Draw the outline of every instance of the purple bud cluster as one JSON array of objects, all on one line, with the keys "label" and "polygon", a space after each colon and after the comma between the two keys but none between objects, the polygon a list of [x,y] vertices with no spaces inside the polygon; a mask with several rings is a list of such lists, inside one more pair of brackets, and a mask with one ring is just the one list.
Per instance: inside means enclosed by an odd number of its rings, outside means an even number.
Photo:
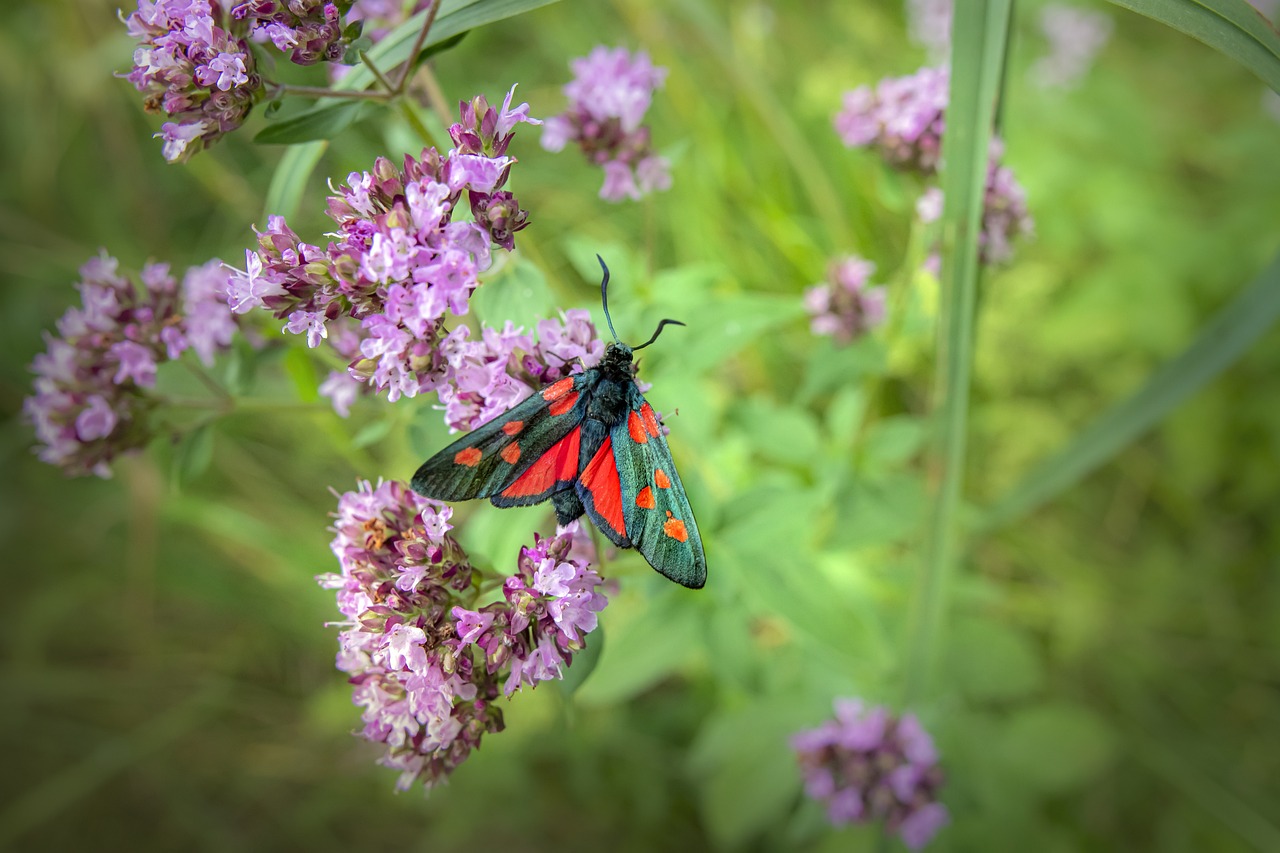
[{"label": "purple bud cluster", "polygon": [[912,713],[896,717],[882,706],[868,708],[857,699],[836,699],[835,717],[816,729],[803,731],[792,737],[808,796],[825,804],[830,821],[837,826],[881,820],[887,833],[897,834],[910,849],[917,850],[925,846],[949,820],[947,808],[936,800],[943,776],[932,740]]},{"label": "purple bud cluster", "polygon": [[575,534],[569,530],[521,551],[516,573],[503,582],[503,600],[473,611],[480,587],[480,572],[471,566],[464,551],[449,534],[450,507],[418,496],[399,482],[361,483],[358,490],[340,495],[331,546],[342,570],[316,578],[323,587],[336,590],[337,606],[343,616],[336,666],[351,677],[354,703],[363,709],[363,737],[388,747],[380,763],[401,771],[397,787],[403,791],[419,780],[427,790],[443,780],[478,747],[484,734],[503,730],[502,711],[495,705],[503,680],[508,697],[518,686],[561,676],[561,669],[584,644],[584,634],[596,628],[596,614],[606,605],[599,576],[585,564],[569,558]]},{"label": "purple bud cluster", "polygon": [[437,393],[444,408],[446,421],[453,430],[470,431],[508,410],[531,395],[538,388],[597,364],[603,355],[604,345],[584,309],[569,309],[559,319],[541,320],[537,326],[536,340],[508,322],[502,331],[482,326],[480,339],[472,340],[468,327],[460,326],[443,339],[441,346],[448,372],[448,381],[437,389]]},{"label": "purple bud cluster", "polygon": [[810,288],[805,294],[805,307],[811,315],[811,329],[814,334],[832,336],[839,344],[847,344],[863,336],[884,322],[886,310],[886,292],[884,287],[869,287],[868,282],[875,269],[875,264],[856,256],[847,256],[830,263],[826,282]]},{"label": "purple bud cluster", "polygon": [[103,253],[81,267],[81,306],[69,308],[57,323],[58,336],[46,334],[47,349],[33,360],[34,392],[23,404],[41,445],[36,451],[43,461],[64,468],[68,474],[110,476],[109,462],[120,453],[143,446],[153,435],[147,418],[156,401],[149,391],[155,387],[158,365],[192,349],[207,366],[230,343],[237,328],[225,298],[226,275],[217,259],[187,271],[180,287],[166,264],[152,264],[141,270],[141,289],[119,273],[117,261]]},{"label": "purple bud cluster", "polygon": [[322,61],[338,62],[343,59],[350,39],[344,38],[342,14],[351,4],[351,0],[341,0],[335,3],[328,0],[248,0],[233,7],[231,13],[234,20],[248,22],[250,37],[257,42],[269,41],[295,64],[307,66]]},{"label": "purple bud cluster", "polygon": [[[528,216],[511,194],[502,190],[515,159],[505,154],[517,123],[540,123],[528,116],[528,104],[510,107],[514,86],[499,111],[488,105],[483,96],[462,104],[463,121],[449,129],[456,147],[443,157],[432,147],[418,159],[406,155],[402,169],[379,157],[371,172],[353,172],[328,201],[328,214],[338,225],[326,249],[303,242],[281,217],[270,217],[256,251],[246,251],[246,270],[233,272],[229,286],[231,305],[238,314],[263,307],[286,321],[285,331],[305,335],[313,348],[329,335],[329,325],[345,316],[360,322],[359,348],[349,364],[350,375],[386,393],[391,401],[440,388],[448,380],[448,365],[441,348],[447,315],[464,316],[481,272],[490,266],[492,244],[511,249],[515,232],[527,226]],[[453,221],[453,216],[465,190],[475,221]]]},{"label": "purple bud cluster", "polygon": [[[843,108],[833,120],[838,134],[849,147],[875,146],[890,165],[919,173],[927,179],[935,178],[938,170],[945,111],[948,101],[949,74],[946,68],[923,68],[914,75],[881,80],[874,91],[866,85],[845,94]],[[1031,235],[1034,225],[1026,204],[1025,192],[1008,167],[1000,164],[1004,146],[998,138],[991,141],[983,217],[980,260],[988,265],[1003,262],[1011,256],[1011,243],[1016,237]],[[941,214],[941,195],[931,188],[920,201],[919,210],[922,220],[929,221]]]},{"label": "purple bud cluster", "polygon": [[164,138],[163,154],[169,162],[182,162],[241,125],[254,104],[263,96],[265,88],[241,26],[234,26],[220,5],[212,0],[139,0],[137,9],[124,21],[129,34],[140,42],[133,56],[134,67],[126,77],[145,96],[144,107],[149,112],[162,112],[177,121],[165,123],[157,136]]},{"label": "purple bud cluster", "polygon": [[562,89],[570,102],[566,113],[547,119],[542,140],[543,147],[551,151],[560,151],[570,142],[576,143],[591,162],[602,167],[606,175],[599,196],[608,201],[640,198],[652,192],[669,189],[671,182],[668,160],[652,152],[649,127],[642,124],[655,90],[663,85],[667,69],[653,66],[646,52],[640,51],[633,55],[625,49],[597,46],[588,56],[570,61],[576,77]]}]

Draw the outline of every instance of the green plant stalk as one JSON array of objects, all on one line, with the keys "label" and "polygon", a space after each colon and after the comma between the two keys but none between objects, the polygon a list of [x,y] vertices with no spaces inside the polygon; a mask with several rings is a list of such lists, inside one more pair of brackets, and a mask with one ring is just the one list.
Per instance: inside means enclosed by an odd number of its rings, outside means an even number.
[{"label": "green plant stalk", "polygon": [[1157,369],[1137,391],[1112,406],[1053,455],[1033,467],[1026,476],[976,520],[975,532],[987,533],[1023,517],[1054,498],[1117,455],[1245,354],[1280,318],[1280,256],[1276,257],[1262,273],[1206,324],[1187,348]]},{"label": "green plant stalk", "polygon": [[918,703],[928,687],[945,610],[946,595],[955,562],[957,521],[967,445],[967,422],[978,273],[978,246],[990,140],[996,97],[1007,44],[1011,0],[982,0],[954,17],[952,37],[953,55],[946,132],[943,139],[943,286],[940,314],[938,356],[943,369],[938,393],[941,431],[935,452],[940,465],[940,481],[927,535],[923,568],[917,584],[908,631],[904,681],[904,704]]}]

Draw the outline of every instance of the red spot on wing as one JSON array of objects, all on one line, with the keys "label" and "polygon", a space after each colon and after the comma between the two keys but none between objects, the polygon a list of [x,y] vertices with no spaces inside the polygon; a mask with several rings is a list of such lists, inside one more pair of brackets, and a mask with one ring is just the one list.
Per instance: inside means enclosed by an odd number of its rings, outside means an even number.
[{"label": "red spot on wing", "polygon": [[518,443],[513,442],[505,447],[501,452],[501,457],[508,463],[513,465],[520,459],[521,453]]},{"label": "red spot on wing", "polygon": [[683,522],[679,519],[674,518],[670,510],[666,512],[667,519],[663,527],[664,534],[681,542],[687,541],[688,535],[687,530]]},{"label": "red spot on wing", "polygon": [[647,442],[649,436],[646,433],[643,423],[639,414],[633,410],[628,414],[628,430],[632,441],[638,444],[643,444]]},{"label": "red spot on wing", "polygon": [[649,509],[655,508],[655,501],[650,486],[645,486],[636,496],[635,502],[638,507]]},{"label": "red spot on wing", "polygon": [[574,386],[574,377],[567,377],[541,390],[541,394],[544,400],[551,402],[557,401],[571,392]]},{"label": "red spot on wing", "polygon": [[482,456],[481,452],[478,448],[473,447],[460,450],[454,457],[454,463],[469,467],[473,467],[478,464]]},{"label": "red spot on wing", "polygon": [[516,420],[503,425],[501,429],[503,433],[509,436],[513,436],[520,432],[524,425],[524,421]]},{"label": "red spot on wing", "polygon": [[660,425],[650,405],[647,402],[642,405],[640,412],[644,422],[645,427],[650,436],[657,437],[660,433]]},{"label": "red spot on wing", "polygon": [[590,493],[595,511],[618,535],[625,535],[619,476],[612,450],[611,439],[607,436],[600,448],[581,474],[579,480],[585,489]]},{"label": "red spot on wing", "polygon": [[654,481],[657,486],[664,489],[671,487],[671,481],[662,469],[656,468],[654,474]]},{"label": "red spot on wing", "polygon": [[576,392],[567,395],[559,399],[549,407],[549,413],[553,416],[559,416],[564,414],[574,407],[577,401],[579,396]]},{"label": "red spot on wing", "polygon": [[509,498],[525,497],[542,494],[551,490],[557,483],[570,481],[576,476],[580,446],[580,427],[575,427],[569,434],[555,444],[533,463],[531,467],[500,493]]}]

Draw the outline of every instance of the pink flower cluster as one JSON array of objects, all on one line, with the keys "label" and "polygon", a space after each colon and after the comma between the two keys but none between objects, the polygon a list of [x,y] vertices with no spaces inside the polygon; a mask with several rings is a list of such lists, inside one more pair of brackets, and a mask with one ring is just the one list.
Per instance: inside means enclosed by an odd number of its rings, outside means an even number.
[{"label": "pink flower cluster", "polygon": [[884,322],[886,293],[884,287],[868,287],[868,282],[875,269],[875,264],[856,256],[847,256],[834,261],[829,267],[827,281],[809,289],[805,296],[805,307],[812,316],[811,327],[814,334],[832,336],[838,343],[846,344],[861,337]]},{"label": "pink flower cluster", "polygon": [[140,42],[133,56],[134,67],[126,77],[144,95],[147,112],[162,112],[177,121],[164,123],[160,135],[164,139],[163,154],[169,162],[182,162],[241,125],[254,104],[264,95],[264,86],[242,26],[235,26],[218,3],[208,0],[139,0],[138,7],[125,21],[129,35]]},{"label": "pink flower cluster", "polygon": [[[267,230],[259,234],[259,249],[246,251],[246,270],[233,272],[229,285],[231,305],[238,314],[263,307],[286,321],[285,331],[305,335],[313,348],[329,335],[329,325],[347,316],[360,323],[358,351],[350,363],[349,374],[396,399],[438,389],[447,380],[448,366],[441,349],[447,316],[465,316],[480,273],[491,265],[491,245],[512,248],[514,233],[527,226],[527,214],[510,193],[501,190],[516,159],[505,155],[516,125],[530,120],[527,103],[511,109],[512,87],[500,111],[490,107],[482,96],[462,105],[463,121],[449,129],[456,147],[442,157],[435,149],[426,149],[418,160],[407,155],[402,169],[380,157],[370,172],[353,172],[328,202],[328,213],[338,228],[325,249],[303,242],[281,217],[269,217]],[[466,192],[475,221],[454,221],[454,211]]]},{"label": "pink flower cluster", "polygon": [[270,41],[280,51],[286,53],[291,62],[306,66],[321,61],[339,62],[344,58],[349,39],[344,38],[342,12],[351,5],[351,0],[340,0],[336,3],[329,0],[250,0],[232,7],[232,19],[249,22],[249,37],[258,42]]},{"label": "pink flower cluster", "polygon": [[[949,95],[949,72],[944,68],[923,68],[913,76],[882,79],[874,91],[867,85],[845,94],[842,110],[834,118],[835,129],[849,147],[874,146],[892,166],[917,172],[929,179],[936,177],[945,122],[944,115]],[[1035,228],[1027,206],[1025,192],[1008,167],[1001,164],[1004,148],[999,138],[991,141],[983,217],[980,260],[992,265],[1008,260],[1012,253],[1011,244],[1018,236],[1029,236]],[[941,191],[931,187],[920,200],[917,208],[922,221],[932,221],[942,214]],[[936,265],[935,259],[930,258],[930,266]]]},{"label": "pink flower cluster", "polygon": [[415,494],[399,482],[361,483],[358,490],[340,495],[331,546],[342,570],[316,578],[323,587],[336,590],[338,608],[345,618],[336,667],[350,675],[354,703],[363,709],[363,737],[388,747],[380,763],[401,771],[397,787],[405,791],[417,780],[428,789],[443,780],[478,747],[484,734],[503,730],[502,711],[494,704],[502,690],[508,696],[522,685],[562,676],[562,669],[585,644],[585,634],[596,628],[596,615],[606,604],[598,574],[570,556],[575,534],[570,529],[521,551],[516,573],[503,582],[503,600],[474,610],[481,573],[470,565],[466,554],[449,534],[451,509]]},{"label": "pink flower cluster", "polygon": [[547,119],[542,140],[543,147],[551,151],[560,151],[570,142],[576,143],[591,162],[602,167],[606,175],[599,197],[611,201],[640,198],[652,192],[668,189],[671,184],[668,161],[652,151],[649,128],[642,123],[655,91],[665,81],[666,69],[653,66],[647,54],[641,50],[632,56],[626,49],[598,46],[586,57],[572,60],[570,64],[576,77],[562,89],[570,102],[566,113]]},{"label": "pink flower cluster", "polygon": [[793,736],[792,741],[804,778],[807,795],[826,804],[829,819],[836,826],[882,819],[886,832],[897,834],[910,849],[919,850],[950,820],[947,808],[936,800],[943,777],[932,740],[912,713],[896,717],[883,707],[867,707],[857,699],[836,699],[835,717],[816,729],[803,731]]},{"label": "pink flower cluster", "polygon": [[538,388],[597,364],[605,348],[585,310],[572,309],[562,313],[561,320],[549,319],[537,323],[536,339],[507,322],[502,331],[483,326],[480,339],[473,340],[467,327],[459,326],[442,341],[441,348],[448,371],[448,380],[437,389],[440,401],[444,404],[445,420],[453,430],[470,431],[511,408],[528,397]]},{"label": "pink flower cluster", "polygon": [[35,393],[24,401],[24,412],[35,428],[40,459],[76,475],[110,476],[109,462],[120,453],[143,446],[152,436],[147,416],[156,403],[148,391],[155,386],[158,364],[192,349],[207,366],[218,352],[229,345],[237,327],[225,299],[226,275],[217,259],[187,271],[180,287],[165,264],[152,264],[141,270],[142,289],[118,273],[118,262],[104,252],[81,267],[81,307],[70,308],[57,323],[58,337],[46,334],[47,349],[32,361]]},{"label": "pink flower cluster", "polygon": [[137,9],[125,21],[127,32],[140,42],[133,55],[133,69],[125,76],[145,96],[144,107],[149,112],[160,112],[176,120],[162,125],[163,154],[169,162],[183,162],[240,126],[256,103],[265,96],[267,85],[259,71],[249,41],[271,43],[297,64],[308,65],[322,60],[341,61],[350,42],[341,15],[351,0],[252,0],[234,5],[229,14],[218,0],[138,0]]}]

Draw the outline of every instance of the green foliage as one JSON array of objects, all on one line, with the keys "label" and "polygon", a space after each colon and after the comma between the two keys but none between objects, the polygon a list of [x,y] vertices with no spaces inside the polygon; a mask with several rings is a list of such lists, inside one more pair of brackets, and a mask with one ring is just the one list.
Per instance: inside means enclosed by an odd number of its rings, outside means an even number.
[{"label": "green foliage", "polygon": [[[630,551],[607,555],[603,571],[620,586],[563,683],[520,693],[505,706],[507,726],[431,797],[397,796],[369,746],[350,736],[360,717],[333,659],[333,598],[312,577],[333,570],[327,512],[357,478],[405,478],[450,438],[432,399],[360,401],[346,421],[329,412],[316,386],[339,363],[262,323],[265,350],[240,345],[209,374],[238,401],[173,416],[167,440],[118,465],[114,481],[68,481],[33,457],[20,409],[42,333],[73,299],[74,268],[103,244],[129,268],[155,257],[181,267],[217,255],[238,266],[264,213],[286,215],[306,240],[322,243],[324,181],[423,146],[415,120],[441,134],[438,117],[368,106],[368,117],[336,129],[322,120],[352,108],[325,101],[251,125],[180,168],[164,165],[132,88],[109,75],[128,66],[130,45],[110,11],[69,2],[16,4],[0,40],[1,153],[0,236],[10,266],[0,347],[4,538],[10,602],[0,714],[7,721],[0,847],[79,849],[126,837],[134,849],[622,849],[883,850],[875,828],[832,829],[802,791],[787,737],[828,717],[833,696],[856,696],[918,713],[939,742],[953,822],[930,850],[1272,850],[1280,837],[1280,694],[1275,470],[1279,454],[1275,125],[1260,109],[1257,76],[1276,85],[1277,39],[1242,2],[1123,2],[1114,37],[1079,91],[1040,91],[1025,73],[1044,47],[1033,2],[1016,6],[1002,107],[1008,161],[1028,190],[1038,232],[1007,268],[977,273],[970,243],[998,68],[1000,8],[962,20],[943,238],[959,246],[939,282],[915,271],[935,237],[911,225],[918,183],[839,143],[829,122],[844,90],[920,66],[896,6],[829,2],[807,8],[734,2],[572,4],[486,0],[443,4],[427,49],[471,33],[432,63],[448,101],[520,87],[539,118],[560,109],[568,61],[598,43],[645,48],[671,72],[650,113],[655,144],[676,161],[673,189],[633,205],[598,200],[599,171],[574,152],[542,152],[534,129],[516,136],[518,194],[533,220],[474,296],[474,317],[526,327],[565,308],[587,308],[602,331],[596,253],[610,263],[613,318],[624,341],[641,341],[664,316],[680,319],[641,360],[707,544],[709,585],[697,593],[670,586]],[[872,257],[891,296],[888,326],[847,348],[809,334],[801,297],[835,254]],[[456,507],[457,534],[478,565],[503,567],[552,520],[545,507],[501,511],[477,501]],[[368,52],[384,72],[408,59],[421,16]],[[270,149],[248,139],[319,121],[327,141]],[[161,376],[181,395],[203,391],[187,374]],[[372,85],[367,66],[355,66],[342,87]]]}]

